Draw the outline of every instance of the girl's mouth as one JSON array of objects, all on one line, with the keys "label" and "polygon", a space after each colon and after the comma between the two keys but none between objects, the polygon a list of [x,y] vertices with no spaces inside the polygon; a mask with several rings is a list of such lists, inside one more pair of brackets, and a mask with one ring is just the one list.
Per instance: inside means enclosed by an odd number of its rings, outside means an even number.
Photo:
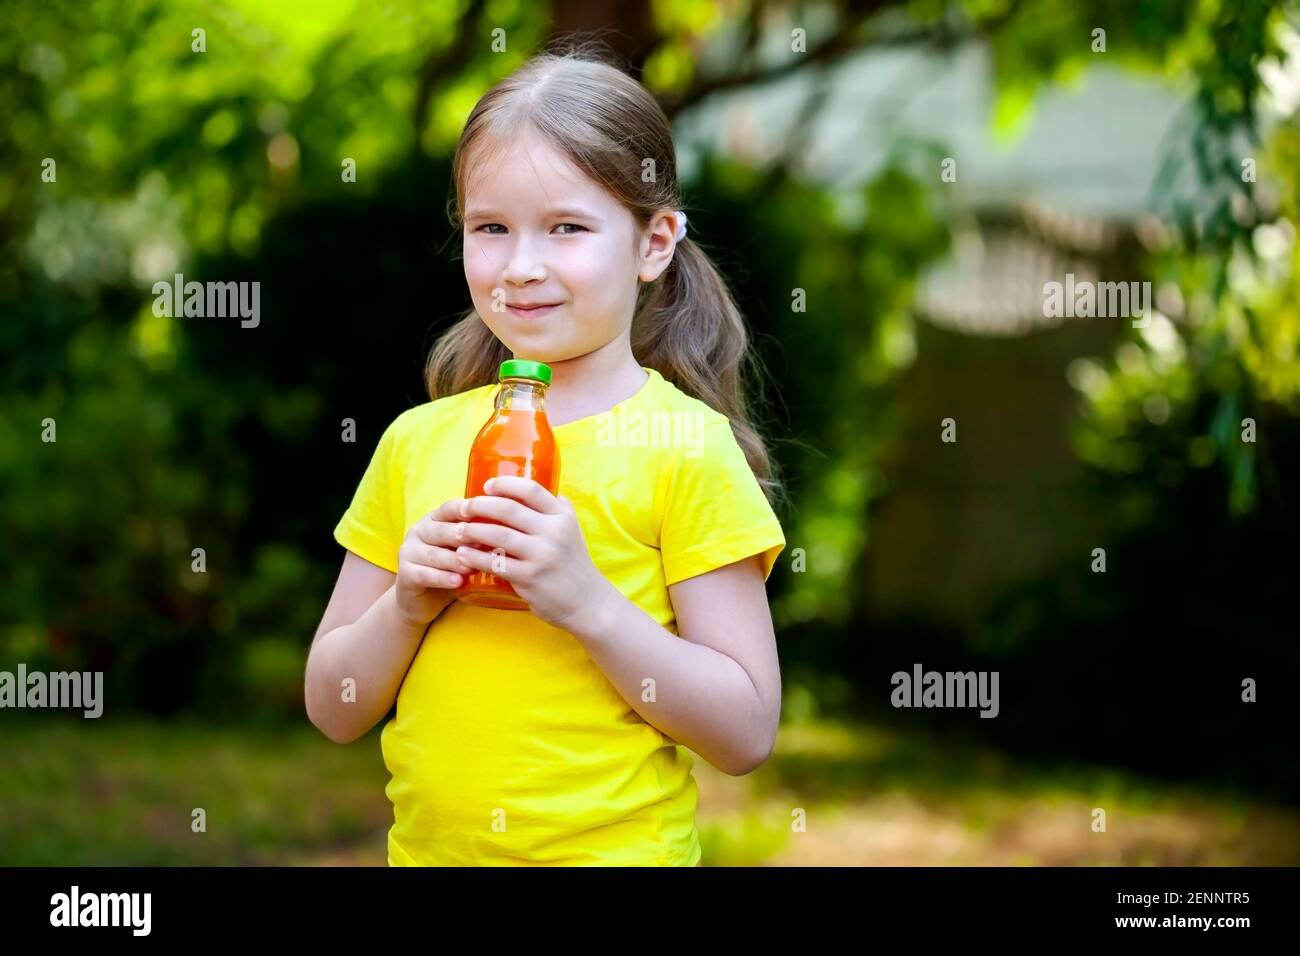
[{"label": "girl's mouth", "polygon": [[510,312],[517,317],[527,319],[537,318],[549,314],[559,308],[561,303],[541,305],[528,307],[515,305],[508,305],[507,307]]}]

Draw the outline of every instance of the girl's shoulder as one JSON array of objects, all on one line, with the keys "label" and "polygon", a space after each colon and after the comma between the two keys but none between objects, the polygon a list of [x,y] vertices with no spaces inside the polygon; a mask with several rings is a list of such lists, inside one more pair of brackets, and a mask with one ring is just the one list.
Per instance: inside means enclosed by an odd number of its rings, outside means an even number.
[{"label": "girl's shoulder", "polygon": [[498,386],[490,384],[425,402],[411,408],[399,415],[395,423],[400,422],[405,429],[418,428],[436,424],[457,422],[476,412],[485,400],[490,403]]},{"label": "girl's shoulder", "polygon": [[487,385],[449,395],[414,406],[399,414],[388,427],[394,441],[405,446],[414,440],[427,440],[463,425],[467,427],[472,424],[474,429],[480,427],[492,403],[496,385]]},{"label": "girl's shoulder", "polygon": [[705,402],[686,393],[656,371],[655,375],[657,387],[653,399],[653,404],[660,410],[692,416],[696,421],[716,426],[720,423],[729,423],[729,418]]},{"label": "girl's shoulder", "polygon": [[683,472],[696,474],[705,478],[719,471],[748,470],[745,458],[728,417],[702,400],[688,394],[661,376],[657,376],[655,394],[646,396],[646,401],[640,408],[648,412],[649,422],[638,423],[651,438],[651,444],[661,450],[661,465],[670,475],[669,482],[673,484]]}]

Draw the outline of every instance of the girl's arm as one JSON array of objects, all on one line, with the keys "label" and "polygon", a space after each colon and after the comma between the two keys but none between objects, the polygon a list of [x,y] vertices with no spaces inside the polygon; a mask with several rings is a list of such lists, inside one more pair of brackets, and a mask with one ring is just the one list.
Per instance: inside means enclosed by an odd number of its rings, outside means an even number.
[{"label": "girl's arm", "polygon": [[[397,576],[348,551],[331,597],[308,656],[305,679],[305,700],[308,717],[328,738],[338,743],[349,743],[367,733],[389,710],[428,625],[406,621],[398,614],[393,586]],[[351,694],[344,682],[351,677]]]},{"label": "girl's arm", "polygon": [[[669,586],[680,637],[664,628],[610,584],[587,614],[576,615],[567,626],[622,696],[644,719],[677,742],[682,743],[728,774],[742,776],[764,763],[773,750],[780,718],[781,684],[775,638],[759,556],[754,556]],[[653,678],[653,701],[646,682]]]},{"label": "girl's arm", "polygon": [[362,736],[388,713],[429,624],[454,600],[454,591],[469,568],[449,548],[455,527],[446,520],[459,514],[463,499],[452,499],[424,517],[409,531],[398,552],[397,575],[348,551],[333,592],[308,654],[304,693],[308,718],[331,740],[345,744]]}]

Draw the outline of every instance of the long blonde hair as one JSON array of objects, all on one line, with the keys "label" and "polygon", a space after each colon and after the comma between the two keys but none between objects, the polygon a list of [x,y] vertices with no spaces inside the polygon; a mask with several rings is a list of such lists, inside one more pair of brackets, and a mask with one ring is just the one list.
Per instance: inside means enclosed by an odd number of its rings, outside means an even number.
[{"label": "long blonde hair", "polygon": [[[672,126],[654,97],[635,79],[603,60],[591,44],[580,44],[565,52],[544,52],[534,56],[484,94],[472,110],[456,148],[452,170],[455,198],[448,211],[453,228],[462,228],[466,187],[466,155],[483,135],[500,144],[530,126],[619,201],[643,228],[657,210],[680,208]],[[677,245],[672,261],[658,279],[639,288],[630,344],[637,363],[657,370],[667,381],[729,418],[736,439],[769,501],[777,502],[782,491],[774,462],[749,416],[748,387],[761,387],[761,373],[744,322],[725,281],[696,241],[687,236]],[[497,382],[499,364],[513,355],[471,308],[434,343],[425,368],[426,387],[432,399]],[[653,160],[654,175],[647,180],[642,173],[645,160]]]}]

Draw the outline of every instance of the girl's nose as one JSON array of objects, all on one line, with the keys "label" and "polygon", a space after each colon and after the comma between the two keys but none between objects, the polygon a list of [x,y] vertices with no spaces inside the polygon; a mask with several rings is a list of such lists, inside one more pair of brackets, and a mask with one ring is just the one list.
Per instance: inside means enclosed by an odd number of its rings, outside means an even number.
[{"label": "girl's nose", "polygon": [[507,284],[522,285],[531,281],[540,281],[545,279],[546,271],[541,259],[537,254],[533,243],[526,239],[520,239],[513,247],[505,265],[502,278]]}]

